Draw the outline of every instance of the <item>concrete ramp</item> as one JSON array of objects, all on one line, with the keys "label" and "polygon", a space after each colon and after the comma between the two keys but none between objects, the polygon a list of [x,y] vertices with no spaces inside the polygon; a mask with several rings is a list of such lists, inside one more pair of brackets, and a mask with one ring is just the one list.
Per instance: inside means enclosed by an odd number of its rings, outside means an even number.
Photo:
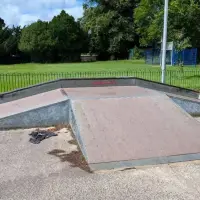
[{"label": "concrete ramp", "polygon": [[170,98],[163,94],[157,93],[157,95],[153,92],[146,93],[144,92],[139,95],[134,97],[112,98],[106,98],[79,100],[72,101],[72,105],[79,130],[79,140],[81,140],[82,149],[91,168],[95,170],[130,167],[141,165],[146,165],[184,161],[200,159],[200,123],[172,102]]},{"label": "concrete ramp", "polygon": [[200,107],[200,102],[196,99],[182,99],[182,97],[167,94],[153,90],[136,86],[126,86],[85,87],[79,87],[63,88],[41,93],[30,96],[28,96],[24,90],[23,97],[10,101],[12,98],[8,95],[8,102],[0,103],[0,128],[22,128],[48,126],[54,125],[62,123],[70,124],[81,149],[91,169],[96,170],[133,167],[135,166],[187,161],[200,159],[200,123],[186,112],[187,111],[191,114],[199,113]]},{"label": "concrete ramp", "polygon": [[58,90],[53,90],[48,92],[42,93],[13,101],[8,102],[6,103],[0,104],[0,129],[9,128],[25,128],[45,126],[50,126],[59,123],[65,123],[68,121],[68,117],[69,105],[70,105],[69,100],[65,93],[60,89],[56,89]]}]

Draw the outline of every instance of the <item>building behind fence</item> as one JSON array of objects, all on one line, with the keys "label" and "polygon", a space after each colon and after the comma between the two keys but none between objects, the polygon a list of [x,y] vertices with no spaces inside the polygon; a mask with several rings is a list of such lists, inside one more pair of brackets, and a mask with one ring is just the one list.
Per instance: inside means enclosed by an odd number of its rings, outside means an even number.
[{"label": "building behind fence", "polygon": [[[56,73],[16,73],[0,74],[0,93],[9,91],[45,82],[63,78],[67,79],[80,78],[105,78],[114,77],[118,78],[123,77],[134,77],[157,82],[160,82],[161,71],[152,69],[151,70],[131,71],[122,71],[114,72],[116,71],[94,72],[88,72]],[[200,90],[200,70],[197,69],[188,71],[185,70],[183,71],[179,70],[177,71],[171,70],[167,70],[166,75],[166,83],[172,85],[196,90]]]}]

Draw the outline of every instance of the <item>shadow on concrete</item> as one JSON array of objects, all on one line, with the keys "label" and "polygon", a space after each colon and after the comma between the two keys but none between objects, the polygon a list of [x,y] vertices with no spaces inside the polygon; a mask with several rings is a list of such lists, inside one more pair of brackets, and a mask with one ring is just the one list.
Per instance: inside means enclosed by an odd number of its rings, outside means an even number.
[{"label": "shadow on concrete", "polygon": [[63,150],[57,149],[55,149],[47,153],[50,155],[51,155],[55,156],[59,158],[61,162],[67,162],[71,163],[70,167],[77,167],[87,172],[92,173],[92,172],[89,167],[85,159],[80,150],[76,151],[72,151],[72,152],[68,154]]}]

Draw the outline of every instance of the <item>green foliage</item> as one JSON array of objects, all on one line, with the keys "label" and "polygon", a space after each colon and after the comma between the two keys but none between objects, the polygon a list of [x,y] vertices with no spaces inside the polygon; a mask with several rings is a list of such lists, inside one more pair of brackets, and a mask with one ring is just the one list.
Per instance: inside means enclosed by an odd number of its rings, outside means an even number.
[{"label": "green foliage", "polygon": [[79,23],[75,21],[73,17],[69,15],[63,10],[58,16],[56,16],[49,22],[38,21],[24,28],[22,32],[21,38],[19,44],[19,48],[22,52],[27,53],[31,55],[31,60],[35,62],[54,62],[58,61],[62,62],[69,61],[79,60],[80,54],[82,50],[83,46],[84,34],[80,27]]},{"label": "green foliage", "polygon": [[174,34],[175,46],[175,50],[177,51],[178,57],[178,62],[176,63],[180,68],[180,70],[184,69],[182,68],[184,65],[182,55],[182,50],[186,49],[187,48],[191,47],[190,38],[186,37],[184,37],[184,35],[182,31],[180,31],[182,30],[178,31]]},{"label": "green foliage", "polygon": [[[127,0],[109,0],[111,1],[99,0],[94,1],[92,0],[88,0],[84,6],[84,14],[81,20],[81,24],[86,33],[87,32],[90,31],[91,33],[89,37],[90,41],[90,51],[100,54],[105,54],[116,56],[116,59],[119,55],[128,54],[128,50],[133,46],[135,36],[133,20],[133,10],[136,5],[135,1]],[[93,5],[96,4],[96,6]]]},{"label": "green foliage", "polygon": [[39,21],[36,22],[31,24],[30,26],[25,27],[22,31],[21,39],[20,40],[19,45],[19,49],[23,52],[30,54],[30,57],[31,55],[33,61],[37,61],[41,62],[47,59],[51,54],[53,46],[54,48],[55,42],[52,36],[51,31],[49,28],[49,23],[47,22],[43,22],[39,20]]},{"label": "green foliage", "polygon": [[182,31],[177,31],[174,35],[175,44],[175,48],[177,51],[181,51],[187,48],[191,47],[190,38],[188,37],[184,37],[184,35]]},{"label": "green foliage", "polygon": [[138,7],[134,10],[135,22],[136,30],[140,37],[140,44],[143,45],[148,45],[156,41],[160,41],[161,39],[162,28],[163,10],[163,1],[159,0],[141,0]]},{"label": "green foliage", "polygon": [[133,58],[134,60],[138,60],[144,58],[144,51],[140,49],[136,46],[134,47]]},{"label": "green foliage", "polygon": [[[169,3],[168,29],[168,41],[176,41],[181,33],[181,38],[185,40],[184,44],[180,44],[182,47],[191,45],[196,46],[200,45],[200,41],[198,40],[198,36],[200,33],[199,25],[200,13],[200,8],[197,1],[196,3],[194,0],[171,0]],[[141,0],[140,4],[135,10],[135,24],[137,28],[137,32],[140,36],[140,43],[143,45],[148,45],[157,42],[161,41],[162,36],[163,24],[163,12],[164,14],[163,7],[164,9],[163,1],[159,0]],[[180,43],[180,41],[177,42]]]},{"label": "green foliage", "polygon": [[79,23],[75,22],[74,18],[66,13],[65,11],[62,11],[59,15],[54,17],[50,23],[49,23],[52,35],[52,37],[55,42],[55,51],[57,52],[58,58],[59,60],[64,61],[68,61],[73,60],[72,56],[73,57],[79,56],[82,50],[82,46],[84,38],[84,36],[83,32],[80,27]]},{"label": "green foliage", "polygon": [[0,52],[0,56],[1,58],[9,55],[16,54],[18,51],[18,44],[20,36],[21,31],[20,27],[14,27],[14,26],[11,28],[7,27],[6,28],[4,23],[3,26],[0,18],[0,21]]},{"label": "green foliage", "polygon": [[9,30],[6,26],[4,29],[3,27],[0,31],[0,55],[1,57],[7,55],[9,51],[9,45],[10,35],[11,35]]},{"label": "green foliage", "polygon": [[0,17],[0,28],[1,30],[4,26],[5,28],[5,23],[3,19]]}]

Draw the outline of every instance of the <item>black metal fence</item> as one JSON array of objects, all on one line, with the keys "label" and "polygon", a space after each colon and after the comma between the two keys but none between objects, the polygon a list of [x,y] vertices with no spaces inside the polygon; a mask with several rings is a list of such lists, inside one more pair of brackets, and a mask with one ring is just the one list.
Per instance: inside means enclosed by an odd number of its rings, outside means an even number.
[{"label": "black metal fence", "polygon": [[[160,82],[161,78],[161,71],[152,69],[151,70],[137,71],[112,71],[90,72],[81,72],[59,73],[4,73],[0,74],[0,93],[9,91],[45,82],[62,78],[68,78],[66,79],[75,78],[98,78],[121,77],[133,77],[140,78],[153,81]],[[172,85],[192,89],[196,90],[200,90],[200,70],[199,69],[193,70],[188,71],[184,70],[170,70],[166,71],[166,83]]]}]

